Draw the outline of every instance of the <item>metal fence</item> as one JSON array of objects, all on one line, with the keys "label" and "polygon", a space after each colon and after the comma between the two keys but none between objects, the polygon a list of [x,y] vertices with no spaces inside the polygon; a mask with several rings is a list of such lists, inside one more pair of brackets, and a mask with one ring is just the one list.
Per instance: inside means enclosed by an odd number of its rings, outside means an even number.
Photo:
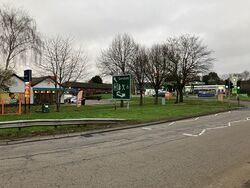
[{"label": "metal fence", "polygon": [[81,119],[42,119],[28,120],[24,120],[10,121],[0,122],[0,129],[13,128],[20,128],[36,126],[56,126],[73,125],[100,124],[112,124],[119,123],[125,121],[124,119],[105,118],[85,118]]}]

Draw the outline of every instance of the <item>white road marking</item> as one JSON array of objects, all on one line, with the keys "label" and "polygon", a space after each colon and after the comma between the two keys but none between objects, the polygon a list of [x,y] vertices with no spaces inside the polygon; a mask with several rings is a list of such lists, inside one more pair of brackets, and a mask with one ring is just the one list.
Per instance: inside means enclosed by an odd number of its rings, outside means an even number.
[{"label": "white road marking", "polygon": [[206,131],[206,129],[203,129],[201,133],[199,133],[199,136],[203,135]]},{"label": "white road marking", "polygon": [[220,129],[228,127],[229,126],[219,126],[221,127],[217,127],[207,128],[207,130]]},{"label": "white road marking", "polygon": [[232,123],[236,123],[244,121],[247,121],[245,120],[239,120],[230,122],[232,125]]},{"label": "white road marking", "polygon": [[199,119],[199,117],[198,117],[194,119],[195,121]]},{"label": "white road marking", "polygon": [[152,128],[146,127],[141,128],[144,130],[152,130]]},{"label": "white road marking", "polygon": [[233,123],[236,123],[245,121],[249,121],[250,119],[250,117],[245,118],[247,119],[240,120],[229,122],[228,121],[228,125],[224,126],[214,127],[204,129],[197,135],[193,134],[183,133],[184,136],[190,136],[195,137],[203,135],[206,131],[215,129],[219,129],[226,128],[232,126]]},{"label": "white road marking", "polygon": [[170,126],[176,123],[174,122],[172,122],[167,125]]},{"label": "white road marking", "polygon": [[182,135],[186,136],[197,137],[199,135],[187,134],[185,133]]},{"label": "white road marking", "polygon": [[231,111],[228,111],[228,113],[231,113]]},{"label": "white road marking", "polygon": [[218,114],[213,115],[216,116],[218,116]]}]

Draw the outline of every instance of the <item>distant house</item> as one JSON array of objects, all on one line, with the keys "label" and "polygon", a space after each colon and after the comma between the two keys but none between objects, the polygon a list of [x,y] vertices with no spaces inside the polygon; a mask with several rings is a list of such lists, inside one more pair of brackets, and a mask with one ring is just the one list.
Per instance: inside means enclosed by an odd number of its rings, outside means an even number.
[{"label": "distant house", "polygon": [[[55,98],[55,91],[57,90],[61,90],[65,89],[63,87],[55,88],[55,83],[52,76],[46,76],[44,77],[34,77],[32,78],[31,87],[31,104],[40,104],[47,103],[51,104],[55,103],[56,99]],[[64,103],[64,96],[62,96],[61,99],[61,103]]]},{"label": "distant house", "polygon": [[84,96],[91,96],[97,94],[107,93],[111,93],[112,91],[112,84],[102,84],[92,83],[74,82],[67,82],[62,85],[66,88],[69,88],[69,91],[75,91],[73,92],[77,93],[81,90],[83,90],[84,94]]},{"label": "distant house", "polygon": [[9,88],[9,92],[12,93],[20,94],[24,94],[24,90],[25,84],[23,78],[18,76],[19,75],[13,74],[11,80],[11,86]]},{"label": "distant house", "polygon": [[[63,88],[64,87],[59,88],[55,88],[53,77],[49,76],[45,76],[43,77],[34,77],[32,78],[30,94],[30,103],[33,104],[40,104],[47,103],[51,104],[55,103],[55,91],[58,90],[62,90]],[[25,85],[24,79],[15,74],[14,73],[11,79],[12,84],[9,87],[9,92],[14,94],[19,97],[19,96],[23,98],[24,97]],[[65,102],[64,101],[64,96],[62,96],[61,99],[61,103]]]}]

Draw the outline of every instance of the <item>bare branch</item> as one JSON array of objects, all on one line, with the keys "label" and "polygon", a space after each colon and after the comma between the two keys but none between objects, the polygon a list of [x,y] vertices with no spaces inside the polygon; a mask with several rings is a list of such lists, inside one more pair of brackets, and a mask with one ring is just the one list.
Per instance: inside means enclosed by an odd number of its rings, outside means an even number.
[{"label": "bare branch", "polygon": [[136,46],[134,41],[132,37],[127,34],[122,34],[124,35],[117,35],[113,40],[109,48],[101,52],[101,55],[99,59],[98,66],[101,72],[105,75],[124,74],[128,73],[128,66],[134,58],[134,54]]},{"label": "bare branch", "polygon": [[[43,73],[53,75],[55,83],[55,88],[61,88],[63,83],[67,83],[71,81],[75,81],[82,77],[86,70],[87,63],[87,59],[85,53],[81,49],[75,50],[73,47],[73,41],[69,38],[64,39],[64,38],[58,36],[55,38],[49,38],[44,41],[44,46],[42,56],[42,62],[38,66]],[[57,109],[59,112],[60,98],[63,92],[59,92],[61,93],[57,93]]]},{"label": "bare branch", "polygon": [[36,25],[34,20],[25,12],[19,9],[9,8],[10,7],[0,8],[0,55],[4,56],[5,61],[2,66],[5,70],[9,69],[11,64],[14,64],[14,59],[18,56],[29,50],[33,50],[35,52],[39,54],[39,47],[41,43],[40,37],[36,29]]}]

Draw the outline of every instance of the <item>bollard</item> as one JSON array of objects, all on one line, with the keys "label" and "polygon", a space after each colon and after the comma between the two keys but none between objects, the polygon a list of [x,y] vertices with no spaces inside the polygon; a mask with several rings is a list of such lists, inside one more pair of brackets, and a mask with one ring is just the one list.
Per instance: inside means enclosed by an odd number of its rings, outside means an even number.
[{"label": "bollard", "polygon": [[162,105],[166,105],[166,101],[165,97],[162,97]]}]

